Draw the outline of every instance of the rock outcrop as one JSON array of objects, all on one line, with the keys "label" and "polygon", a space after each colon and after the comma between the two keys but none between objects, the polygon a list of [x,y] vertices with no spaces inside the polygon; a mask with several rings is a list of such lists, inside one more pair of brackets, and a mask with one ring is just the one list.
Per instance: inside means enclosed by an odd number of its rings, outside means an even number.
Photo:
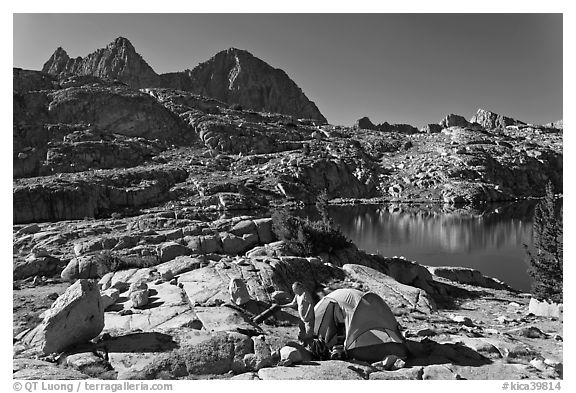
[{"label": "rock outcrop", "polygon": [[439,122],[439,125],[444,128],[447,128],[455,126],[460,127],[467,127],[469,124],[467,120],[463,117],[458,115],[452,114],[447,115],[442,121]]},{"label": "rock outcrop", "polygon": [[521,125],[526,123],[486,110],[482,109],[478,109],[475,115],[470,119],[470,123],[475,123],[479,124],[486,129],[503,129],[511,125]]},{"label": "rock outcrop", "polygon": [[442,131],[443,127],[439,124],[432,123],[425,126],[420,129],[420,132],[427,133],[437,133]]},{"label": "rock outcrop", "polygon": [[388,132],[396,132],[406,134],[413,134],[419,132],[417,128],[407,124],[390,124],[386,122],[376,125],[372,123],[368,117],[364,117],[355,122],[354,128],[361,129],[365,129],[377,131]]},{"label": "rock outcrop", "polygon": [[547,123],[543,125],[544,127],[554,129],[563,130],[563,120],[558,120],[558,121]]},{"label": "rock outcrop", "polygon": [[494,278],[485,276],[479,271],[471,268],[455,267],[446,266],[444,267],[435,267],[429,266],[428,269],[433,275],[451,280],[459,283],[498,289],[510,289],[508,285]]}]

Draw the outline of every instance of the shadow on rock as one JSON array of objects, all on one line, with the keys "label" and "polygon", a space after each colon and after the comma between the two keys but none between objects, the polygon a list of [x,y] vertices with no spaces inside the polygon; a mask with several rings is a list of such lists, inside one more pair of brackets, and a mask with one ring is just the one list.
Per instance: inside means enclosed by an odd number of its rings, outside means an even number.
[{"label": "shadow on rock", "polygon": [[429,339],[425,339],[419,342],[407,340],[406,344],[409,354],[406,363],[406,367],[417,366],[424,366],[436,364],[442,364],[451,363],[455,365],[466,366],[474,366],[476,367],[491,364],[492,361],[474,350],[462,344],[441,344]]},{"label": "shadow on rock", "polygon": [[437,288],[439,293],[434,294],[430,294],[433,298],[436,304],[439,309],[446,309],[448,310],[459,309],[457,299],[472,299],[490,295],[490,293],[483,291],[470,291],[447,283],[434,280],[435,287]]},{"label": "shadow on rock", "polygon": [[109,353],[123,353],[162,352],[171,350],[177,348],[178,344],[173,340],[172,336],[166,334],[155,332],[143,332],[139,333],[134,333],[111,338],[103,341],[99,344],[106,348]]},{"label": "shadow on rock", "polygon": [[163,301],[159,301],[159,298],[157,297],[151,297],[149,298],[149,302],[150,303],[140,308],[145,310],[147,309],[151,309],[159,307],[165,303]]},{"label": "shadow on rock", "polygon": [[116,302],[116,304],[123,303],[127,302],[129,299],[129,297],[125,296],[120,296]]},{"label": "shadow on rock", "polygon": [[[230,306],[233,308],[240,311],[240,310],[251,318],[251,320],[257,316],[269,310],[270,310],[270,304],[266,302],[251,299],[247,303],[242,306]],[[282,323],[283,322],[288,323],[291,325],[295,325],[299,322],[299,318],[281,309],[277,309],[270,313],[270,316],[265,318],[262,322],[267,323],[274,325],[278,322]]]}]

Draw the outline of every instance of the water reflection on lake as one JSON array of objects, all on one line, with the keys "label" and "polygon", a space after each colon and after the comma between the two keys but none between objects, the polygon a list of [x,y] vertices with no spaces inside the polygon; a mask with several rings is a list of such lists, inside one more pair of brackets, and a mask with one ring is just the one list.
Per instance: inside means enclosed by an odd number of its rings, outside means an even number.
[{"label": "water reflection on lake", "polygon": [[530,202],[524,202],[502,206],[488,206],[485,211],[468,214],[441,211],[441,207],[436,207],[437,211],[423,210],[416,207],[359,205],[349,206],[330,206],[330,214],[346,236],[352,240],[358,247],[372,253],[379,253],[386,256],[402,256],[426,265],[437,266],[463,266],[480,270],[483,274],[501,279],[514,288],[524,291],[530,291],[530,278],[527,273],[527,259],[524,244],[531,245],[532,233],[532,220],[535,204]]}]

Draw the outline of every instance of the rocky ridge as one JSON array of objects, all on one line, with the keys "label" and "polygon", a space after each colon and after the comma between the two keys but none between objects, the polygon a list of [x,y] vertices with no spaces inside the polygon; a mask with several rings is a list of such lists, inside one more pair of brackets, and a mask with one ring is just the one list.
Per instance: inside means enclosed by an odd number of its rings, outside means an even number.
[{"label": "rocky ridge", "polygon": [[48,74],[60,77],[64,75],[89,76],[122,81],[134,89],[161,87],[187,91],[192,93],[214,98],[230,104],[235,104],[244,108],[284,114],[326,122],[316,105],[307,98],[299,87],[282,70],[274,68],[246,51],[233,48],[217,53],[214,57],[190,70],[158,75],[136,51],[128,39],[119,36],[105,48],[99,49],[85,57],[70,58],[64,49],[58,48],[44,65],[42,71]]},{"label": "rocky ridge", "polygon": [[105,217],[111,214],[138,214],[143,208],[160,210],[176,206],[186,207],[189,212],[266,208],[271,205],[288,202],[313,203],[319,191],[326,190],[330,198],[374,198],[378,201],[459,203],[474,206],[485,202],[511,200],[542,195],[549,180],[562,191],[562,130],[540,126],[514,125],[501,129],[486,129],[479,125],[452,125],[454,115],[441,122],[451,126],[438,132],[389,132],[330,125],[318,125],[315,121],[233,108],[221,101],[178,90],[162,88],[133,89],[125,85],[92,77],[67,77],[59,81],[43,73],[16,69],[13,74],[18,91],[14,91],[13,173],[14,177],[14,223]]}]

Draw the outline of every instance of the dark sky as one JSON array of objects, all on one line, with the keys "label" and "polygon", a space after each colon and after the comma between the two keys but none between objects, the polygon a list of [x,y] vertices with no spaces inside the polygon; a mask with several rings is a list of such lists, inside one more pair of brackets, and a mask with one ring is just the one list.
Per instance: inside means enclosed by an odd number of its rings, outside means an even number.
[{"label": "dark sky", "polygon": [[14,14],[14,66],[38,70],[59,45],[72,57],[83,56],[105,46],[118,36],[126,36],[156,72],[161,73],[191,68],[229,46],[245,49],[275,67],[283,69],[303,90],[332,124],[352,125],[359,117],[368,116],[374,122],[407,123],[417,126],[440,121],[446,114],[455,113],[470,118],[477,108],[485,108],[532,123],[544,123],[562,119],[562,14]]}]

